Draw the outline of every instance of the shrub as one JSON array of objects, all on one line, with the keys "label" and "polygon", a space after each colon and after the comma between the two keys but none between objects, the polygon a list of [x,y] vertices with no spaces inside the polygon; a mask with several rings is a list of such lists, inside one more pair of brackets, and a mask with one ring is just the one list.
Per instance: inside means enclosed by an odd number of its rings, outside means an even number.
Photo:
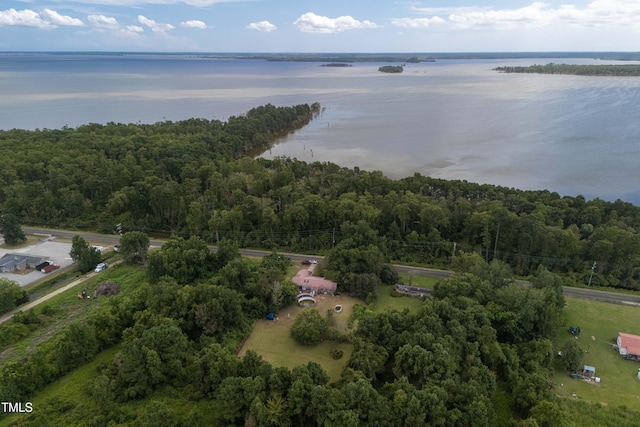
[{"label": "shrub", "polygon": [[343,350],[340,349],[334,346],[333,346],[330,351],[330,353],[333,359],[336,360],[337,360],[343,357],[344,353]]},{"label": "shrub", "polygon": [[41,309],[40,313],[42,314],[40,315],[51,316],[56,314],[60,311],[57,308],[50,305],[44,305]]}]

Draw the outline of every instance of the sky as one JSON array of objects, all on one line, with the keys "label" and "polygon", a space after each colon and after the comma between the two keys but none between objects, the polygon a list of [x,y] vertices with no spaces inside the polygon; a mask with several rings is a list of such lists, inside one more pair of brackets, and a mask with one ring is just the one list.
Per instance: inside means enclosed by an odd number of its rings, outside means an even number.
[{"label": "sky", "polygon": [[640,51],[640,0],[572,0],[541,2],[514,0],[439,0],[435,1],[353,0],[1,0],[0,5],[0,51],[241,52],[477,52]]}]

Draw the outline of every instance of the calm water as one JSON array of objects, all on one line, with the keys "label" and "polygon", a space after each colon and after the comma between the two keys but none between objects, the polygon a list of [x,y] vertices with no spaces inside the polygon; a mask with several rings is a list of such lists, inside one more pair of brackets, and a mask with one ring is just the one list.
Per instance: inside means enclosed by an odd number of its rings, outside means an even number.
[{"label": "calm water", "polygon": [[361,63],[348,68],[320,67],[318,63],[269,62],[261,60],[207,59],[184,55],[0,55],[0,129],[73,127],[90,122],[152,122],[198,117],[224,119],[265,103],[280,105],[319,102],[325,109],[321,116],[305,128],[279,141],[265,157],[288,156],[310,161],[330,161],[346,166],[380,170],[394,179],[417,172],[436,177],[495,184],[526,189],[548,189],[564,195],[582,195],[610,200],[620,198],[640,205],[640,78],[500,74],[490,70],[495,66],[554,62],[595,63],[589,60],[528,59],[502,60],[443,60],[435,63],[409,64],[401,76],[378,73],[378,63]]}]

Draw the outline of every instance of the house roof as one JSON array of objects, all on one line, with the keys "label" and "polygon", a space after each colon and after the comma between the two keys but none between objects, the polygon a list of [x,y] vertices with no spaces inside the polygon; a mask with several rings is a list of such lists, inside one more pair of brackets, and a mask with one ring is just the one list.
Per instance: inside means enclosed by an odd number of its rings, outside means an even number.
[{"label": "house roof", "polygon": [[640,355],[640,336],[619,332],[620,343],[619,347],[626,349],[628,354],[635,355]]}]

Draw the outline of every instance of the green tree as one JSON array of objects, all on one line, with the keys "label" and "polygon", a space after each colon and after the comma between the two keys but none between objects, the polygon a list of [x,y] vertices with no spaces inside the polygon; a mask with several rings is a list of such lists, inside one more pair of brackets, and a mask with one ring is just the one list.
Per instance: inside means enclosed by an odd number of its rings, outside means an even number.
[{"label": "green tree", "polygon": [[314,308],[306,308],[298,314],[291,328],[290,335],[300,344],[311,346],[320,343],[324,337],[328,329],[328,325],[327,320],[320,315]]},{"label": "green tree", "polygon": [[388,358],[388,354],[385,348],[381,346],[359,339],[354,342],[354,350],[348,364],[350,368],[360,371],[369,379],[375,379],[377,374],[381,372]]},{"label": "green tree", "polygon": [[568,340],[562,348],[562,359],[567,370],[570,371],[577,371],[580,367],[582,363],[584,355],[584,352],[576,340],[572,338]]},{"label": "green tree", "polygon": [[203,240],[197,237],[192,237],[187,240],[180,237],[174,237],[169,240],[158,250],[149,253],[147,259],[147,272],[152,283],[157,283],[162,276],[171,276],[181,285],[192,283],[200,279],[206,279],[212,275],[215,264],[215,258],[211,251]]},{"label": "green tree", "polygon": [[155,388],[167,385],[178,386],[182,385],[187,377],[185,373],[185,368],[192,360],[190,353],[191,345],[181,330],[170,321],[166,321],[150,327],[140,324],[129,330],[121,349],[114,358],[113,367],[115,374],[115,385],[121,399],[126,400],[143,397],[148,394]]},{"label": "green tree", "polygon": [[20,286],[17,282],[11,280],[6,278],[0,278],[0,314],[6,313],[16,307],[16,302],[24,297],[26,293]]},{"label": "green tree", "polygon": [[363,299],[376,297],[376,289],[381,283],[381,282],[378,276],[372,273],[363,273],[359,274],[351,273],[347,273],[342,275],[340,280],[338,282],[338,289],[349,294],[351,296]]},{"label": "green tree", "polygon": [[101,260],[101,253],[96,247],[89,245],[87,241],[79,235],[75,235],[72,239],[72,247],[70,252],[70,256],[74,262],[78,264],[78,270],[83,273],[91,271]]},{"label": "green tree", "polygon": [[12,214],[4,214],[0,216],[0,232],[4,237],[5,243],[9,245],[15,245],[20,243],[26,241],[26,237],[22,230],[19,222],[16,216]]},{"label": "green tree", "polygon": [[557,402],[547,400],[543,400],[531,409],[531,417],[535,419],[539,427],[563,427],[569,425],[568,422],[567,416],[559,406]]},{"label": "green tree", "polygon": [[273,270],[277,271],[281,274],[286,274],[287,270],[291,263],[288,258],[273,251],[273,252],[263,257],[261,263],[261,268],[266,271],[267,270]]},{"label": "green tree", "polygon": [[92,326],[78,323],[72,323],[61,332],[54,340],[55,353],[54,354],[56,364],[60,372],[67,372],[91,360],[97,353],[99,349],[95,334],[95,330]]},{"label": "green tree", "polygon": [[136,263],[141,265],[145,265],[148,251],[150,246],[150,239],[146,233],[138,231],[134,231],[130,232],[124,233],[120,239],[120,252],[128,263]]},{"label": "green tree", "polygon": [[538,289],[550,288],[556,293],[556,306],[559,311],[565,306],[565,300],[563,288],[563,279],[558,275],[547,270],[544,266],[540,265],[531,281],[533,286]]}]

